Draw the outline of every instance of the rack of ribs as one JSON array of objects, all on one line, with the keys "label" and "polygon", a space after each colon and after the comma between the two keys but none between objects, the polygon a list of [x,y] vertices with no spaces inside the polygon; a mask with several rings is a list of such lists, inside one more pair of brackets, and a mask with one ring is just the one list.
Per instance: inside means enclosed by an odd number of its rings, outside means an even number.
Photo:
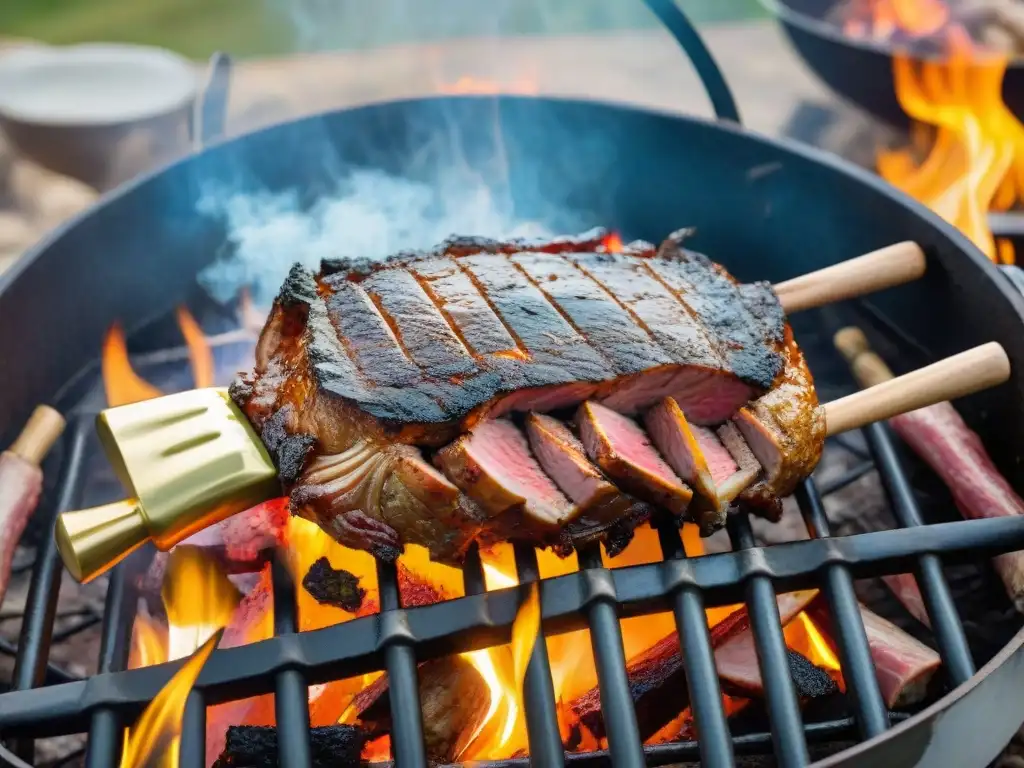
[{"label": "rack of ribs", "polygon": [[431,252],[400,253],[384,261],[328,260],[317,274],[297,265],[290,271],[260,336],[254,371],[235,380],[230,393],[256,428],[277,466],[294,512],[314,521],[338,541],[392,560],[408,542],[425,546],[436,560],[459,563],[472,541],[524,540],[564,552],[579,544],[601,540],[612,555],[628,543],[634,526],[657,513],[696,523],[706,535],[723,525],[729,504],[741,498],[773,516],[782,497],[814,469],[822,450],[826,427],[811,376],[777,297],[768,283],[740,284],[716,263],[683,247],[686,231],[673,234],[658,248],[640,241],[610,253],[600,230],[579,237],[532,243],[454,237]]}]

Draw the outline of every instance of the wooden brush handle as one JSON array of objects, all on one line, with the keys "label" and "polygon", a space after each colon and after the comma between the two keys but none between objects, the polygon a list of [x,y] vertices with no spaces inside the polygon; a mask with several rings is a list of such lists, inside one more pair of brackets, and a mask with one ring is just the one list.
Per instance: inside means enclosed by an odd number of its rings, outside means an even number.
[{"label": "wooden brush handle", "polygon": [[61,414],[49,406],[40,405],[35,410],[18,437],[8,450],[34,465],[39,465],[54,443],[64,430],[65,421]]},{"label": "wooden brush handle", "polygon": [[774,289],[785,311],[791,313],[871,293],[918,279],[925,273],[925,254],[915,242],[906,241],[889,246],[817,271],[775,285]]},{"label": "wooden brush handle", "polygon": [[1010,375],[1010,361],[999,343],[990,342],[905,375],[887,380],[831,403],[826,404],[824,408],[828,435],[834,435],[940,402],[951,400],[1006,382]]}]

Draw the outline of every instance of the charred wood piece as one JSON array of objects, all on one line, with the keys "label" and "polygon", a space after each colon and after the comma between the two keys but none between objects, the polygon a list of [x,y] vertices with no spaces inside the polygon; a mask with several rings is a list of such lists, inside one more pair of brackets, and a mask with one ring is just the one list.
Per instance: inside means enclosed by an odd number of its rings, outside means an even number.
[{"label": "charred wood piece", "polygon": [[354,614],[362,605],[366,591],[360,587],[358,577],[345,570],[332,568],[327,557],[321,557],[312,564],[302,582],[303,587],[319,603],[333,606]]},{"label": "charred wood piece", "polygon": [[[233,726],[228,729],[225,749],[212,768],[275,768],[279,765],[277,728],[269,726]],[[312,768],[347,768],[365,765],[361,758],[361,753],[367,737],[359,728],[348,725],[335,725],[310,729]]]}]

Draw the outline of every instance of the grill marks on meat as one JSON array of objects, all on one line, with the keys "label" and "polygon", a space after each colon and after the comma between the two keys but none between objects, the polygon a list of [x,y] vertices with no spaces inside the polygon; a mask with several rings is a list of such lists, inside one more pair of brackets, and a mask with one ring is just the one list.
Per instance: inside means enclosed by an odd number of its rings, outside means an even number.
[{"label": "grill marks on meat", "polygon": [[586,402],[581,406],[577,416],[582,440],[588,454],[608,475],[625,489],[643,500],[662,507],[679,516],[686,512],[693,494],[658,453],[645,433],[635,421],[595,402]]},{"label": "grill marks on meat", "polygon": [[[525,246],[460,237],[427,254],[401,254],[382,263],[328,262],[319,277],[296,265],[283,286],[258,344],[256,371],[232,386],[232,395],[260,431],[273,427],[272,451],[291,490],[292,507],[345,544],[394,558],[406,541],[425,545],[436,559],[458,562],[472,540],[516,539],[559,545],[597,538],[617,548],[654,503],[678,516],[689,514],[708,532],[722,523],[726,506],[762,472],[754,453],[770,468],[758,491],[767,499],[812,465],[821,449],[821,417],[784,409],[786,399],[814,411],[813,386],[771,288],[764,284],[738,285],[720,266],[682,249],[676,236],[663,245],[657,258],[646,244],[618,254],[594,252],[600,240],[579,239]],[[577,417],[580,441],[565,424],[542,414],[581,404]],[[635,419],[666,398],[646,419],[665,462]],[[435,449],[432,466],[416,446]],[[704,426],[725,423],[718,436]],[[740,431],[758,444],[752,453]],[[799,447],[804,435],[820,444]]]}]

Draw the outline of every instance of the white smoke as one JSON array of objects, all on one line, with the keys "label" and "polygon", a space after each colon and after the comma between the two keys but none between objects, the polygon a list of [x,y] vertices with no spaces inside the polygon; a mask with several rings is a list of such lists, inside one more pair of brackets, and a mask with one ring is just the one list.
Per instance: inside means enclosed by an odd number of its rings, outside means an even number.
[{"label": "white smoke", "polygon": [[516,221],[483,184],[454,189],[452,184],[427,185],[370,170],[354,171],[339,184],[338,193],[323,198],[306,210],[301,210],[298,193],[234,192],[219,185],[207,185],[197,206],[200,213],[221,220],[227,228],[228,247],[223,255],[199,275],[199,281],[216,300],[226,303],[236,298],[241,288],[248,287],[258,307],[271,303],[293,262],[316,269],[321,259],[342,257],[379,258],[404,250],[428,249],[454,234],[493,237],[540,237],[552,234],[538,223]]}]

